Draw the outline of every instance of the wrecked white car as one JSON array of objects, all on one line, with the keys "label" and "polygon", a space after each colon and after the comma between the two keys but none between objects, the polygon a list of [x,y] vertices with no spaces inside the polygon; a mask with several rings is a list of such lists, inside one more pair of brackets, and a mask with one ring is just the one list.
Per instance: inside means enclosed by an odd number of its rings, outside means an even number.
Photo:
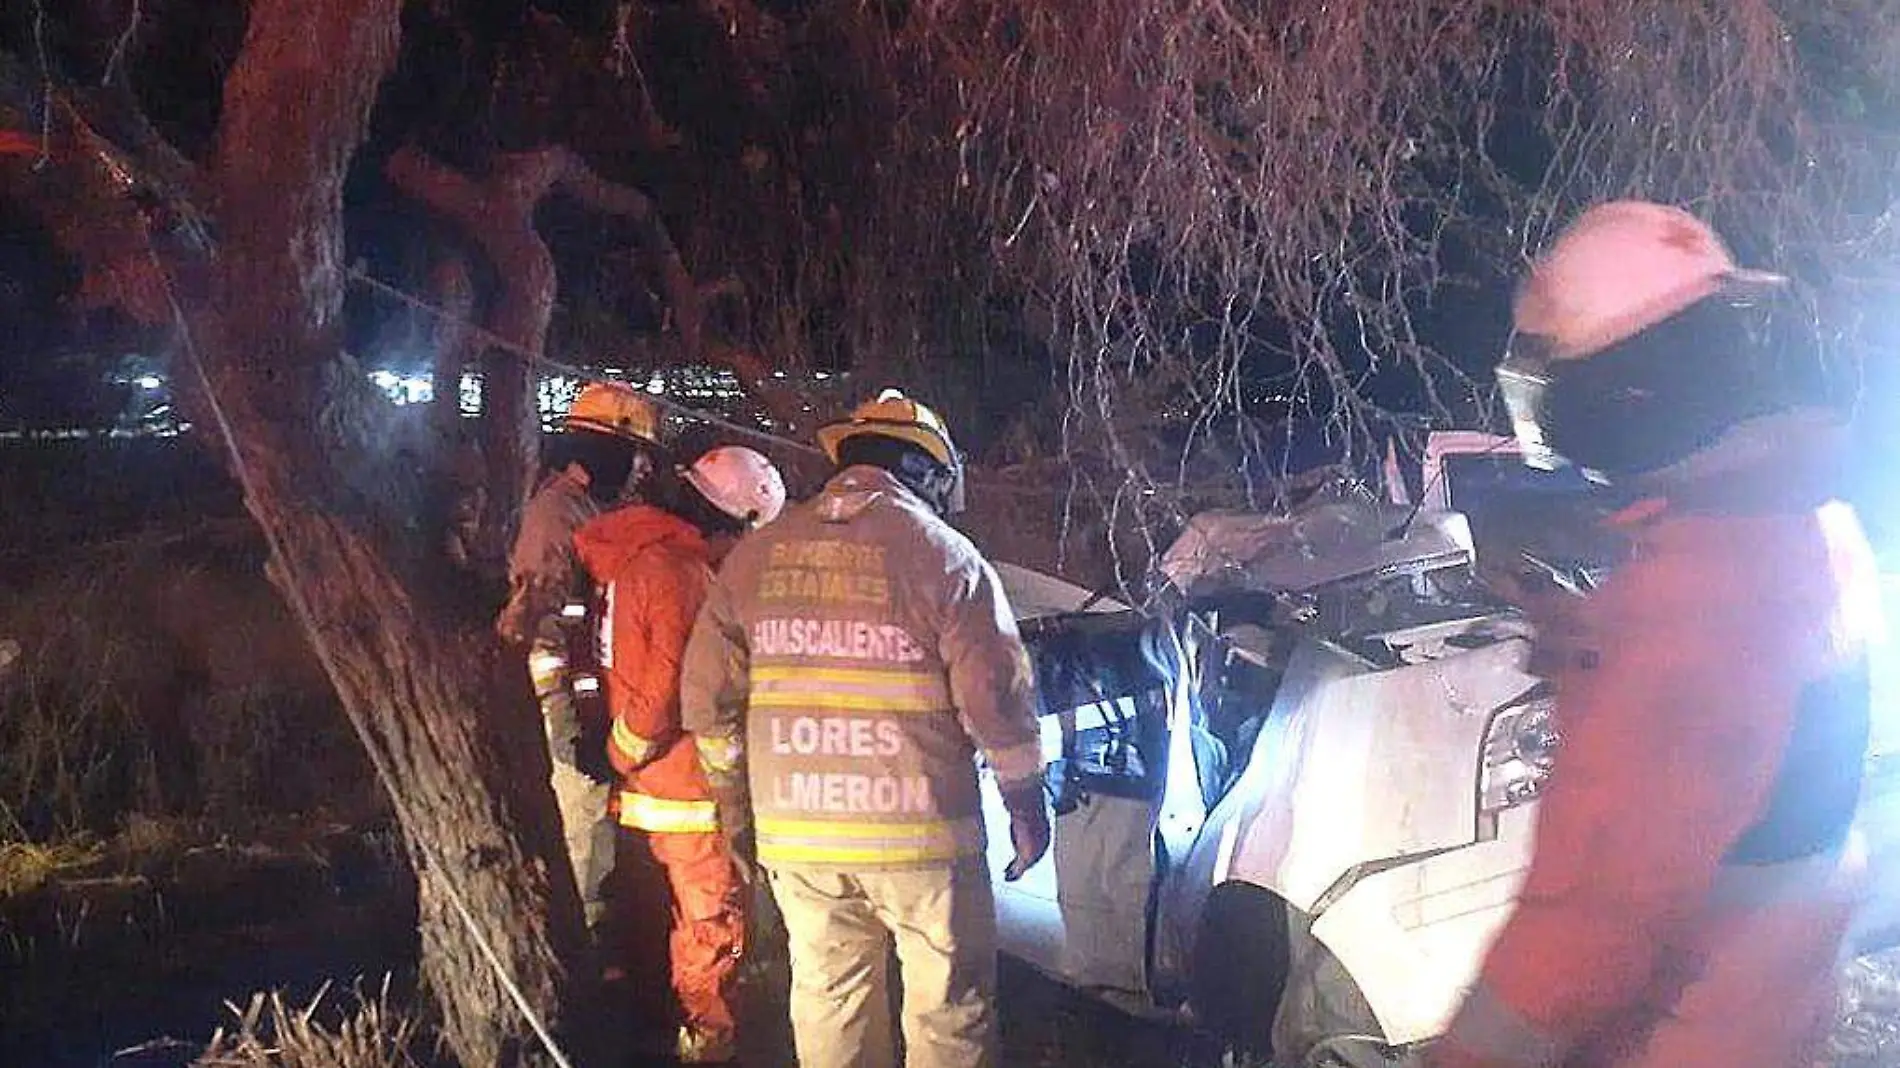
[{"label": "wrecked white car", "polygon": [[[1320,495],[1285,516],[1199,516],[1161,564],[1178,597],[1172,610],[1143,614],[1025,569],[1000,567],[1037,668],[1056,829],[1049,857],[1015,884],[997,883],[1003,951],[1052,976],[1133,1010],[1182,1014],[1239,1049],[1274,1053],[1280,1063],[1380,1064],[1443,1029],[1512,905],[1529,859],[1540,786],[1561,753],[1541,681],[1523,671],[1531,635],[1516,611],[1477,579],[1480,545],[1546,566],[1559,580],[1588,586],[1609,566],[1578,503],[1590,495],[1580,479],[1526,469],[1504,438],[1435,434],[1416,505],[1396,504],[1351,487]],[[1900,825],[1892,724],[1878,723],[1861,813],[1880,867],[1889,867]],[[1885,878],[1855,937],[1863,953],[1900,941],[1899,879]],[[986,791],[993,869],[1007,862],[1006,817],[994,789]]]}]

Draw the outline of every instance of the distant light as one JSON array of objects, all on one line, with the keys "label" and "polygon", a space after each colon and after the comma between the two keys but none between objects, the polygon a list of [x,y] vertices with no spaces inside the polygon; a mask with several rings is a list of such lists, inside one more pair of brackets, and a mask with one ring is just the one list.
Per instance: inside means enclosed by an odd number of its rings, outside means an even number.
[{"label": "distant light", "polygon": [[818,381],[827,381],[830,377],[830,373],[823,371],[816,371],[814,374],[814,378]]},{"label": "distant light", "polygon": [[156,375],[146,374],[135,379],[135,384],[139,387],[146,390],[156,390],[163,387],[163,379]]},{"label": "distant light", "polygon": [[368,377],[374,385],[383,390],[392,402],[400,406],[431,402],[435,396],[432,376],[406,376],[384,369],[379,369],[369,373]]},{"label": "distant light", "polygon": [[463,417],[470,418],[479,416],[482,410],[482,399],[481,395],[483,384],[480,377],[471,373],[464,373],[459,380],[457,397],[459,414]]}]

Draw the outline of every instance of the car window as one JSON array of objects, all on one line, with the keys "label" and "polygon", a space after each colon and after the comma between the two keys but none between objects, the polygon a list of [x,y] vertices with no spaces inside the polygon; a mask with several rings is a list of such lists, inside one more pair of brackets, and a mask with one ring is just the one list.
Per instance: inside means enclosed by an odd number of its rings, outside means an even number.
[{"label": "car window", "polygon": [[1469,513],[1487,507],[1526,499],[1590,495],[1600,489],[1573,466],[1551,471],[1531,467],[1516,455],[1478,454],[1446,456],[1443,460],[1443,469],[1451,508]]},{"label": "car window", "polygon": [[1611,567],[1620,551],[1619,542],[1601,527],[1601,520],[1625,502],[1626,493],[1592,482],[1573,466],[1551,471],[1530,467],[1515,455],[1490,454],[1445,456],[1443,470],[1450,507],[1468,517],[1480,559],[1492,554],[1528,551],[1551,563],[1599,570]]}]

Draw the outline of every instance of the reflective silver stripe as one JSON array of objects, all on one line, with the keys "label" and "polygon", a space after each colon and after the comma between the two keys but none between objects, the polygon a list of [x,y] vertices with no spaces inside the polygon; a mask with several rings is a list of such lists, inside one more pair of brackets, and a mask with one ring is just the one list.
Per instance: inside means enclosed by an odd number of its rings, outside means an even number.
[{"label": "reflective silver stripe", "polygon": [[1761,865],[1726,864],[1720,868],[1710,892],[1710,903],[1716,907],[1733,909],[1762,907],[1820,899],[1834,892],[1835,877],[1842,865],[1842,853],[1831,851],[1780,863]]},{"label": "reflective silver stripe", "polygon": [[619,794],[620,808],[619,820],[622,826],[653,833],[710,834],[719,832],[716,805],[712,800],[685,800],[660,798],[631,791],[624,791]]},{"label": "reflective silver stripe", "polygon": [[563,652],[537,642],[530,652],[527,662],[534,691],[537,698],[543,698],[565,689],[568,661]]},{"label": "reflective silver stripe", "polygon": [[1560,1042],[1540,1029],[1480,982],[1470,990],[1442,1041],[1453,1043],[1491,1063],[1519,1068],[1552,1068],[1561,1062],[1565,1050]]}]

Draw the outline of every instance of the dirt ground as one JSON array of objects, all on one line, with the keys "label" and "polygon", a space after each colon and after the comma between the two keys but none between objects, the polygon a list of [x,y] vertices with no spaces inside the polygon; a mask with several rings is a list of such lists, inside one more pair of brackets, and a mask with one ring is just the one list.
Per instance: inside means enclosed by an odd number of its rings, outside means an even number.
[{"label": "dirt ground", "polygon": [[[0,895],[0,1064],[32,1068],[107,1064],[143,1068],[190,1064],[219,1026],[229,1028],[254,991],[281,989],[292,1006],[302,1006],[327,985],[326,1011],[349,1005],[351,987],[378,990],[386,973],[394,1004],[413,1007],[415,937],[412,887],[391,831],[315,820],[246,842],[194,838],[189,829],[152,826],[46,875],[37,885]],[[1221,1063],[1210,1042],[1178,1027],[1138,1020],[1004,960],[999,995],[1004,1066],[1016,1068],[1210,1068]],[[1853,962],[1844,974],[1842,1013],[1828,1064],[1833,1068],[1900,1068],[1900,953]],[[767,949],[748,971],[746,1068],[792,1068],[783,1004],[784,962]],[[666,1062],[630,1048],[627,1067]],[[653,1050],[659,1029],[632,1027],[650,1038],[638,1044]],[[430,1064],[429,1050],[418,1042],[418,1063]]]}]

